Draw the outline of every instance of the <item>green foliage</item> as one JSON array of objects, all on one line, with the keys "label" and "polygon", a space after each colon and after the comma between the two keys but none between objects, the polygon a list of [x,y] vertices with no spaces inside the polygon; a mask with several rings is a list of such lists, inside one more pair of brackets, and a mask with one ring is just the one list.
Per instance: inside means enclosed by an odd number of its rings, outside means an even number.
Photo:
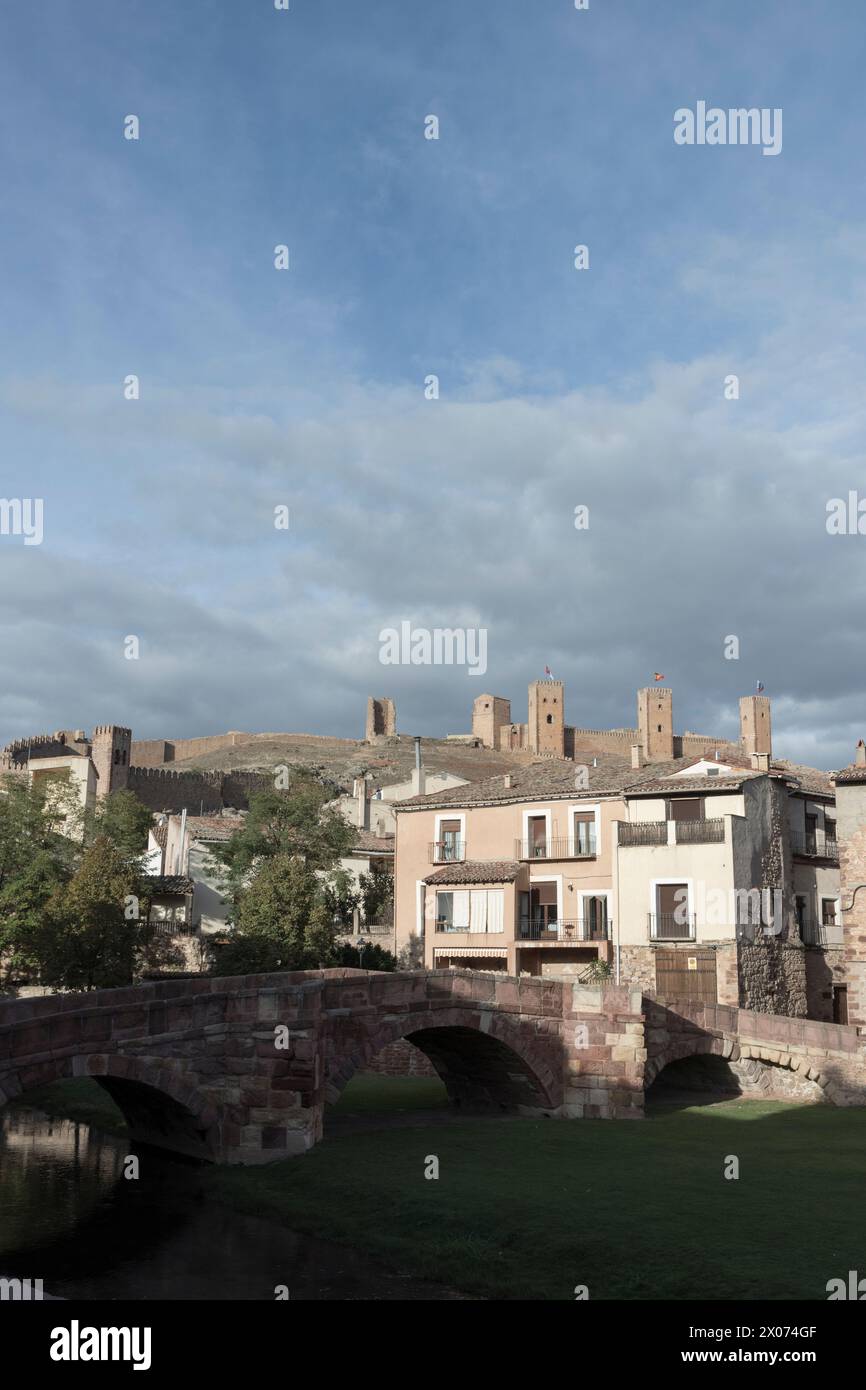
[{"label": "green foliage", "polygon": [[338,922],[345,927],[350,927],[353,922],[355,909],[361,904],[361,894],[351,873],[343,869],[336,869],[322,880],[321,887],[323,898],[333,920]]},{"label": "green foliage", "polygon": [[54,790],[47,798],[44,789],[25,778],[12,775],[0,780],[0,987],[6,987],[13,981],[38,969],[48,905],[60,887],[70,878],[75,864],[76,846],[59,831],[58,826],[64,821]]},{"label": "green foliage", "polygon": [[362,953],[354,944],[343,942],[336,947],[335,957],[331,964],[339,966],[361,968],[374,971],[395,971],[398,967],[397,958],[389,951],[377,943],[366,944]]},{"label": "green foliage", "polygon": [[393,922],[393,875],[389,870],[375,869],[370,874],[359,874],[359,885],[364,921],[371,924],[376,923],[382,924]]},{"label": "green foliage", "polygon": [[121,851],[105,836],[99,836],[84,850],[80,865],[70,881],[56,892],[47,906],[39,933],[38,952],[41,979],[45,984],[83,990],[130,984],[134,976],[140,928],[124,916],[124,900],[137,889],[137,878]]},{"label": "green foliage", "polygon": [[343,818],[337,809],[326,804],[331,798],[331,790],[302,769],[293,774],[289,787],[285,791],[270,790],[252,794],[244,826],[226,845],[215,847],[213,854],[227,867],[227,890],[235,902],[239,901],[250,878],[264,861],[280,856],[297,857],[311,870],[330,870],[353,848],[357,832]]},{"label": "green foliage", "polygon": [[148,843],[148,834],[153,824],[152,812],[139,801],[132,792],[121,790],[112,793],[96,806],[96,810],[88,817],[84,841],[87,846],[102,836],[106,838],[123,857],[126,862],[137,871],[141,870]]}]

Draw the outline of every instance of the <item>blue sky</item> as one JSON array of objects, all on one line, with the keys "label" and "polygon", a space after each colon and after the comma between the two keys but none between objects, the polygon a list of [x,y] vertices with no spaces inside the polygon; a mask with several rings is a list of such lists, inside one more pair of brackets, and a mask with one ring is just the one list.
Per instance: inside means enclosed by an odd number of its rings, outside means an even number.
[{"label": "blue sky", "polygon": [[[736,700],[762,679],[773,700],[777,752],[829,767],[847,762],[864,727],[861,644],[866,537],[826,534],[826,501],[863,488],[865,219],[862,182],[864,11],[859,2],[698,5],[597,0],[578,13],[570,0],[368,0],[293,0],[287,14],[267,0],[91,1],[84,7],[48,0],[0,16],[0,154],[5,198],[0,226],[2,497],[44,497],[44,544],[0,535],[5,680],[0,695],[0,738],[108,721],[131,724],[137,737],[180,736],[239,728],[360,734],[367,693],[394,695],[402,732],[459,732],[480,689],[508,695],[522,718],[526,684],[549,666],[568,683],[568,719],[581,726],[632,724],[635,688],[664,671],[680,728],[734,733]],[[417,625],[487,628],[489,672],[380,665],[378,632],[406,618]],[[756,147],[677,147],[672,113],[697,103],[783,109],[783,152],[769,159]],[[274,532],[273,506],[291,506],[291,531]],[[275,244],[290,246],[291,270],[273,270]],[[126,374],[140,376],[141,400],[123,400]],[[590,530],[574,531],[574,505],[590,506]],[[590,246],[590,270],[574,271],[575,244]],[[740,400],[723,399],[724,377],[739,374]],[[125,635],[140,636],[140,660],[124,660]],[[123,140],[123,120],[137,114],[142,138]],[[440,376],[440,400],[423,399],[427,374]],[[740,660],[723,659],[727,635],[740,637]],[[440,140],[423,139],[426,115],[439,117]]]}]

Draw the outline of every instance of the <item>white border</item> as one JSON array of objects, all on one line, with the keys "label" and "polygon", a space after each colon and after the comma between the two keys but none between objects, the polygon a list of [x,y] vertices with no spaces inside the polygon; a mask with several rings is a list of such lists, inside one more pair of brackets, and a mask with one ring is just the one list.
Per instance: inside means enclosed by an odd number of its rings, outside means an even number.
[{"label": "white border", "polygon": [[[675,877],[654,878],[650,880],[649,890],[650,914],[657,915],[656,886],[668,884],[683,884],[687,887],[688,893],[689,915],[695,915],[694,937],[680,938],[670,938],[674,940],[698,940],[698,925],[695,909],[695,899],[693,889],[693,880],[680,875]],[[650,935],[650,941],[660,939]]]},{"label": "white border", "polygon": [[567,840],[569,856],[573,858],[575,853],[574,812],[593,812],[595,821],[595,839],[596,845],[595,858],[600,856],[602,843],[601,836],[601,804],[575,803],[569,805],[567,809],[568,817],[568,828]]}]

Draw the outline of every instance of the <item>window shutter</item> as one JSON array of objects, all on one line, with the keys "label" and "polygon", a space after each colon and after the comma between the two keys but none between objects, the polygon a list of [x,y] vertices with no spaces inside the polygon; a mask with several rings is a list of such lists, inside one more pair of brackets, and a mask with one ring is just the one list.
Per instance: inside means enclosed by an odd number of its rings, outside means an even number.
[{"label": "window shutter", "polygon": [[453,911],[453,927],[465,930],[469,930],[470,895],[468,891],[455,891],[453,897],[454,902]]},{"label": "window shutter", "polygon": [[487,893],[487,932],[500,933],[504,932],[504,890],[494,890]]}]

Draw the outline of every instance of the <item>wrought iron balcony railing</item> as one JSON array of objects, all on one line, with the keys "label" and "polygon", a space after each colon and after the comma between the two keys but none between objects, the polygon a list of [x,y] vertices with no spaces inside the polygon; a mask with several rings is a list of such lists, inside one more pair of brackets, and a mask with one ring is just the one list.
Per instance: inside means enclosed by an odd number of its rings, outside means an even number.
[{"label": "wrought iron balcony railing", "polygon": [[515,859],[520,860],[536,860],[595,859],[597,855],[595,836],[582,839],[553,838],[538,842],[524,840],[515,840]]},{"label": "wrought iron balcony railing", "polygon": [[585,917],[574,919],[562,919],[545,923],[539,921],[521,920],[518,925],[518,939],[540,941],[601,941],[610,939],[611,931],[611,923],[598,921]]},{"label": "wrought iron balcony railing", "polygon": [[693,914],[687,915],[676,912],[669,914],[648,913],[648,926],[650,938],[657,940],[695,940],[696,919]]},{"label": "wrought iron balcony railing", "polygon": [[430,863],[443,864],[461,862],[465,861],[465,841],[461,838],[433,842],[428,845],[428,859]]},{"label": "wrought iron balcony railing", "polygon": [[794,854],[801,857],[822,858],[838,862],[838,845],[836,839],[819,833],[809,835],[803,834],[792,834],[792,849]]}]

